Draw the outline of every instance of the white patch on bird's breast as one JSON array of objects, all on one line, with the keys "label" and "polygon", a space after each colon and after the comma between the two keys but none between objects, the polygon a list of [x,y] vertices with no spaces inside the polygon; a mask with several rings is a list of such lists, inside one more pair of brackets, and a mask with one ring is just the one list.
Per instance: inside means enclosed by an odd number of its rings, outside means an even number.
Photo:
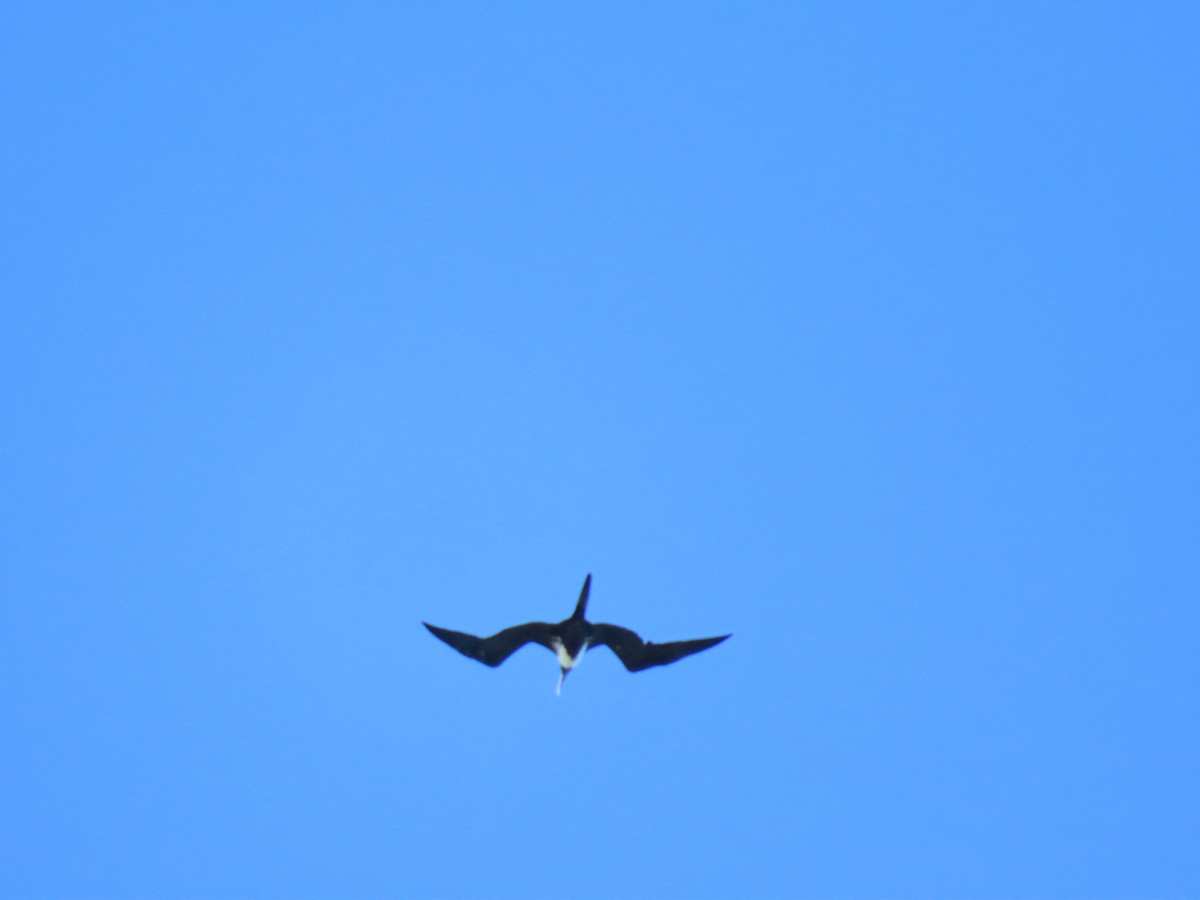
[{"label": "white patch on bird's breast", "polygon": [[571,659],[567,652],[564,644],[559,639],[552,639],[551,645],[557,656],[561,666],[565,669],[571,669],[577,665],[587,648],[586,642],[581,648],[578,655],[575,659]]}]

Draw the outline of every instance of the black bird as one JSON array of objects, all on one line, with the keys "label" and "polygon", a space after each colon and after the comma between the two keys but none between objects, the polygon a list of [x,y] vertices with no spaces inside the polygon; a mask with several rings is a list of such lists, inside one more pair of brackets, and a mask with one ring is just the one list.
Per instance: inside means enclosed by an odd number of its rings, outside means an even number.
[{"label": "black bird", "polygon": [[590,623],[584,618],[592,579],[588,573],[572,617],[555,624],[532,622],[505,629],[492,636],[484,638],[423,623],[432,634],[464,655],[496,668],[518,649],[531,642],[539,644],[551,650],[558,656],[561,672],[556,693],[560,692],[565,675],[578,663],[586,649],[597,646],[608,646],[631,673],[657,666],[672,663],[684,657],[710,648],[726,640],[731,635],[658,644],[643,641],[635,632],[615,625]]}]

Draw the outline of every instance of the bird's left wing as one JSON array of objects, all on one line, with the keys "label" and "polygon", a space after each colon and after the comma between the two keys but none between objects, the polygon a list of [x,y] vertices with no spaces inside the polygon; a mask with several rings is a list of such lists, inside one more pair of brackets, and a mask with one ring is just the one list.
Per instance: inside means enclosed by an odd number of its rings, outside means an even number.
[{"label": "bird's left wing", "polygon": [[532,622],[506,629],[485,639],[472,635],[422,623],[435,636],[464,655],[492,667],[498,666],[512,654],[527,643],[534,642],[553,650],[550,641],[550,625],[542,622]]}]

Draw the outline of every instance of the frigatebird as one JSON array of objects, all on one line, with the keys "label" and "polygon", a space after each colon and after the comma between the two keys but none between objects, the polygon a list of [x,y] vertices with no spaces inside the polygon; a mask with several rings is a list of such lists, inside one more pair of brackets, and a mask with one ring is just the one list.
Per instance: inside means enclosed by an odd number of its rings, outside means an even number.
[{"label": "frigatebird", "polygon": [[432,634],[462,654],[492,667],[497,667],[518,649],[531,642],[546,647],[558,656],[561,672],[555,693],[560,693],[565,676],[578,662],[588,648],[607,645],[631,673],[671,663],[684,657],[710,648],[726,640],[731,635],[658,644],[644,641],[632,630],[613,625],[589,622],[584,618],[592,579],[590,572],[585,579],[576,607],[571,617],[558,623],[531,622],[505,629],[492,636],[484,638],[423,623]]}]

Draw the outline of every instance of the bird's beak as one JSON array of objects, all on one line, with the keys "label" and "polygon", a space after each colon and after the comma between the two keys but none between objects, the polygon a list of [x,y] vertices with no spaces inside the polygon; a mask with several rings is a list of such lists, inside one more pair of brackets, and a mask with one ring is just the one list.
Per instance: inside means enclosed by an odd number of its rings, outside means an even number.
[{"label": "bird's beak", "polygon": [[560,666],[560,672],[561,670],[560,678],[558,684],[556,688],[556,695],[561,695],[561,688],[564,680],[569,671],[567,668]]}]

